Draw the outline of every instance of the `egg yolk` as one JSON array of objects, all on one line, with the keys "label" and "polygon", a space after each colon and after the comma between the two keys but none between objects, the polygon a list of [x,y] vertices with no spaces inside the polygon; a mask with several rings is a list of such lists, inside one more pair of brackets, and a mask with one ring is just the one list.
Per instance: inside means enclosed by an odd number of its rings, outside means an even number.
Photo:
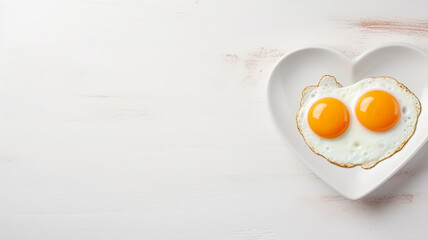
[{"label": "egg yolk", "polygon": [[379,90],[375,90],[366,93],[359,98],[356,109],[356,114],[359,121],[363,126],[373,131],[380,132],[385,131],[393,127],[398,121],[400,117],[400,106],[397,100],[390,94],[384,91]]},{"label": "egg yolk", "polygon": [[311,107],[308,114],[308,120],[310,128],[318,135],[324,138],[334,138],[339,136],[345,132],[349,125],[350,120],[348,111],[345,105],[340,101],[334,98],[324,98],[315,102]]}]

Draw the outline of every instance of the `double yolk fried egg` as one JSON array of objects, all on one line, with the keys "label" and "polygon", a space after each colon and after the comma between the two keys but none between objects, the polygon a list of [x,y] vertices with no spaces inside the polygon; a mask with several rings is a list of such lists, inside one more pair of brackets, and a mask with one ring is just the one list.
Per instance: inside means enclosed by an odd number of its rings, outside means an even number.
[{"label": "double yolk fried egg", "polygon": [[342,87],[333,76],[324,75],[317,86],[308,86],[303,91],[299,110],[296,117],[297,126],[306,143],[313,152],[323,157],[333,164],[344,167],[351,167],[358,165],[366,169],[371,168],[384,159],[389,157],[401,149],[410,138],[415,130],[418,118],[421,111],[421,105],[417,97],[402,84],[390,77],[373,77],[364,79],[350,86]]}]

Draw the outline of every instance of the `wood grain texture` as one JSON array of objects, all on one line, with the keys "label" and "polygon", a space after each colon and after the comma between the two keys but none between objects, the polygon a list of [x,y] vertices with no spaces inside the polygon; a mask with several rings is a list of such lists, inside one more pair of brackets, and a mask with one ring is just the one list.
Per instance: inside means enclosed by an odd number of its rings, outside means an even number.
[{"label": "wood grain texture", "polygon": [[0,224],[0,239],[187,239],[210,239],[217,240],[246,239],[373,239],[422,239],[425,233],[425,218],[428,212],[428,166],[426,146],[397,174],[370,196],[357,201],[350,201],[341,197],[322,182],[293,155],[277,134],[269,117],[266,100],[266,86],[269,73],[275,62],[285,53],[298,47],[315,44],[331,46],[351,56],[357,56],[369,48],[389,42],[407,42],[428,50],[427,3],[423,1],[370,2],[314,1],[218,1],[192,0],[172,1],[104,0],[54,1],[6,0],[1,3],[0,60]]},{"label": "wood grain texture", "polygon": [[355,24],[363,29],[370,30],[388,32],[403,34],[419,35],[426,36],[428,33],[428,20],[417,20],[413,19],[400,21],[393,21],[381,20],[369,19],[365,19]]}]

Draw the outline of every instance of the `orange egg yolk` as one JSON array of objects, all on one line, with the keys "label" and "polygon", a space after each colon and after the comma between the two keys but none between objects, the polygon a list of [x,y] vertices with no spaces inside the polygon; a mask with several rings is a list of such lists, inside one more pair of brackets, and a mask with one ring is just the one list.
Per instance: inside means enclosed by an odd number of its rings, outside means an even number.
[{"label": "orange egg yolk", "polygon": [[359,121],[362,125],[369,129],[373,131],[380,132],[385,131],[393,127],[398,121],[400,117],[400,106],[397,100],[390,94],[384,91],[379,90],[375,90],[366,93],[359,98],[356,109],[356,114]]},{"label": "orange egg yolk", "polygon": [[347,109],[345,105],[340,101],[334,98],[324,98],[315,102],[311,107],[308,114],[308,120],[310,128],[318,135],[324,138],[334,138],[339,136],[345,132],[349,125],[350,117]]}]

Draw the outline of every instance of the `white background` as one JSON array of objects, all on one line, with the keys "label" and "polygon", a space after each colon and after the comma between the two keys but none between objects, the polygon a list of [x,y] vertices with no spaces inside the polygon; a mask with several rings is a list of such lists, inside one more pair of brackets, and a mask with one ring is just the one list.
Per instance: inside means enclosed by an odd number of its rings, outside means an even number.
[{"label": "white background", "polygon": [[353,201],[344,199],[322,182],[292,154],[275,130],[267,109],[266,92],[268,75],[276,60],[288,51],[310,44],[321,44],[335,48],[353,57],[373,47],[390,42],[407,42],[428,50],[428,4],[421,1],[209,1],[202,0],[176,1],[99,0],[54,1],[41,0],[1,0],[0,71],[0,239],[124,239],[204,239],[223,240],[240,239],[421,239],[426,233],[428,206],[428,178],[427,145],[401,170],[379,189],[364,199]]}]

